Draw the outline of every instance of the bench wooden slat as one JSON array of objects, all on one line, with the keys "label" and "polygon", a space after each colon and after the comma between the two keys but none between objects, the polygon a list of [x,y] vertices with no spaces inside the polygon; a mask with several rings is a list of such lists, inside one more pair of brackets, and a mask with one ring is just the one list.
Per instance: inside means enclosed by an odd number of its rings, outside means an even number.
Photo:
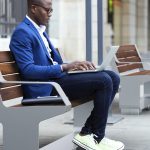
[{"label": "bench wooden slat", "polygon": [[138,53],[135,51],[125,51],[121,52],[122,51],[116,53],[117,58],[125,58],[129,57],[134,56],[138,57]]},{"label": "bench wooden slat", "polygon": [[7,62],[15,61],[14,60],[12,53],[9,51],[0,51],[0,63]]},{"label": "bench wooden slat", "polygon": [[23,95],[23,94],[21,86],[14,86],[16,87],[13,87],[2,89],[2,87],[0,91],[2,99],[4,101],[16,98],[24,96]]},{"label": "bench wooden slat", "polygon": [[121,52],[132,50],[132,51],[136,51],[136,49],[135,45],[122,45],[124,46],[120,46],[118,50],[118,52],[122,51]]},{"label": "bench wooden slat", "polygon": [[135,69],[139,69],[143,68],[143,66],[139,64],[129,64],[131,65],[127,65],[117,66],[118,70],[120,73],[128,71]]},{"label": "bench wooden slat", "polygon": [[139,57],[135,56],[130,56],[132,57],[122,58],[117,59],[121,62],[141,62],[141,59]]},{"label": "bench wooden slat", "polygon": [[[0,54],[0,70],[3,76],[3,78],[9,81],[21,81],[20,74],[18,70],[17,66],[13,57],[10,51],[1,51]],[[13,100],[15,98],[22,97],[23,95],[23,93],[21,85],[15,84],[1,84],[0,87],[0,93],[3,101],[9,100]],[[87,100],[73,100],[72,102],[72,106],[74,107],[82,104],[91,100],[93,98],[89,98],[89,100],[85,99]],[[24,106],[20,104],[19,105],[15,105],[15,107]]]},{"label": "bench wooden slat", "polygon": [[[19,75],[20,74],[11,74],[3,76],[3,78],[9,81],[21,81],[21,79]],[[0,87],[3,88],[11,86],[15,86],[20,84],[1,84]]]},{"label": "bench wooden slat", "polygon": [[16,74],[11,74],[3,76],[4,78],[5,79],[9,81],[21,81],[21,79],[19,73],[14,73]]},{"label": "bench wooden slat", "polygon": [[19,72],[17,66],[15,62],[10,62],[12,63],[0,63],[0,69],[3,75],[9,74],[18,73]]},{"label": "bench wooden slat", "polygon": [[[141,59],[138,53],[135,45],[123,45],[125,46],[120,46],[116,54],[117,60],[120,62],[141,62]],[[118,70],[120,73],[136,69],[143,69],[143,65],[142,63],[138,64],[138,63],[133,64],[125,63],[126,64],[116,62],[116,63]]]}]

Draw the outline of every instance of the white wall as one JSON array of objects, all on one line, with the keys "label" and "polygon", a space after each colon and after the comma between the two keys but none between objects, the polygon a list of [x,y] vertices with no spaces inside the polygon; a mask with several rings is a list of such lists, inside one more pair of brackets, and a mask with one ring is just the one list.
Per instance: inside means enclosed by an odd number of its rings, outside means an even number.
[{"label": "white wall", "polygon": [[[85,57],[86,52],[85,47],[85,0],[57,0],[53,1],[53,7],[54,9],[53,16],[50,23],[50,36],[55,38],[58,40],[58,44],[61,52],[66,60],[85,60],[86,55]],[[93,61],[96,65],[98,59],[97,56],[97,0],[92,0],[92,28],[93,32],[92,37],[93,43],[92,47],[93,51]],[[104,19],[103,17],[104,25],[104,57],[106,53],[106,48],[111,45],[112,41],[111,40],[112,31],[111,27],[107,23],[107,0],[103,0],[103,9]]]},{"label": "white wall", "polygon": [[55,37],[58,41],[58,46],[59,44],[60,51],[63,55],[66,60],[75,60],[79,59],[84,60],[85,58],[85,16],[84,1],[82,0],[55,0],[57,1],[53,1],[54,5],[54,11],[53,16],[50,23],[50,35],[51,37]]}]

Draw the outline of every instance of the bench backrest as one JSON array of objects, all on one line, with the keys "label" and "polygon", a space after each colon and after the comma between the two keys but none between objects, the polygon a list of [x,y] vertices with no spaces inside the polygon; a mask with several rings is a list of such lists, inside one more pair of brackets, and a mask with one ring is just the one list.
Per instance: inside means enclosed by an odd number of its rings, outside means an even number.
[{"label": "bench backrest", "polygon": [[[1,73],[0,76],[2,73],[3,78],[9,81],[20,81],[21,79],[19,71],[17,65],[13,56],[11,52],[9,51],[0,51],[0,69]],[[2,101],[13,100],[16,98],[23,97],[23,91],[20,84],[0,84],[0,92],[2,99]],[[73,100],[72,102],[72,106],[74,107],[82,104],[87,102],[91,100],[93,98],[88,98],[90,99],[80,100]]]},{"label": "bench backrest", "polygon": [[[116,54],[116,62],[117,68],[119,72],[119,73],[123,73],[128,71],[137,70],[143,69],[143,65],[142,65],[140,56],[136,46],[134,45],[123,45],[125,46],[120,46]],[[135,63],[122,63],[124,62],[137,62]]]},{"label": "bench backrest", "polygon": [[[5,79],[9,81],[19,81],[20,79],[20,77],[18,69],[12,54],[10,51],[0,51],[0,69],[1,73],[4,78]],[[15,84],[0,84],[0,93],[3,101],[4,101],[20,97],[24,96],[23,95],[23,94],[22,90],[21,85]]]}]

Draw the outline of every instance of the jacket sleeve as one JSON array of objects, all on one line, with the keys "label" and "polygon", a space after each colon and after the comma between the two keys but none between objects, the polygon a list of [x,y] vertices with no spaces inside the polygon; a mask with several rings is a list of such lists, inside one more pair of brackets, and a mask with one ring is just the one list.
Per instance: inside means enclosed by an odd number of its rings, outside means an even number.
[{"label": "jacket sleeve", "polygon": [[29,79],[40,80],[49,80],[52,78],[58,78],[62,76],[63,74],[61,70],[61,66],[59,64],[57,65],[47,65],[49,64],[43,65],[44,64],[40,65],[35,64],[35,59],[33,55],[33,40],[31,36],[27,31],[19,29],[20,30],[17,30],[13,33],[10,44],[10,50],[12,51],[15,58],[17,64],[21,73],[23,78],[26,79],[31,80]]}]

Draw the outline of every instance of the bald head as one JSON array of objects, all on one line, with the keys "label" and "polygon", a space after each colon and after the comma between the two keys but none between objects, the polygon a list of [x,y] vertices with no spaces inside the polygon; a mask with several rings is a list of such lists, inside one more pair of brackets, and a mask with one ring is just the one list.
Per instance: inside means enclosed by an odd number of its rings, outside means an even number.
[{"label": "bald head", "polygon": [[52,0],[27,0],[28,4],[28,13],[27,15],[38,25],[47,25],[50,17],[51,17],[53,9],[52,8]]},{"label": "bald head", "polygon": [[42,4],[42,0],[27,0],[28,4],[28,8],[31,8],[32,4]]}]

